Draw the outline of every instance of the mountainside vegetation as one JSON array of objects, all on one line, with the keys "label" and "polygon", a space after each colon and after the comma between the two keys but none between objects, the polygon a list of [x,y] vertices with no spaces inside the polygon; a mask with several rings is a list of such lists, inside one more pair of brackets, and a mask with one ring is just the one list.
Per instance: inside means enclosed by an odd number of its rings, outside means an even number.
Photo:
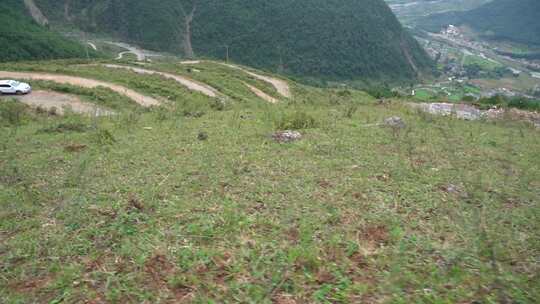
[{"label": "mountainside vegetation", "polygon": [[[81,57],[86,56],[86,52],[84,47],[78,43],[67,39],[56,33],[36,23],[30,16],[25,13],[25,8],[22,1],[14,0],[1,0],[0,5],[0,61],[10,61],[34,59],[68,58]],[[94,52],[89,51],[89,56],[95,56]]]},{"label": "mountainside vegetation", "polygon": [[276,72],[281,72],[294,76],[331,80],[348,80],[353,79],[385,81],[410,80],[431,69],[431,62],[420,46],[402,27],[386,4],[381,0],[346,1],[340,0],[285,0],[275,1],[253,0],[248,2],[239,0],[166,0],[128,1],[124,0],[102,1],[67,0],[63,1],[39,0],[35,2],[54,25],[75,26],[89,32],[105,32],[150,49],[172,52],[189,57],[208,57],[222,59],[227,57],[236,62]]},{"label": "mountainside vegetation", "polygon": [[478,31],[485,37],[495,39],[507,40],[527,44],[533,44],[540,45],[540,1],[536,0],[495,0],[476,9],[465,12],[450,12],[431,16],[417,22],[419,26],[430,31],[439,31],[441,27],[449,24],[462,25],[467,25]]}]

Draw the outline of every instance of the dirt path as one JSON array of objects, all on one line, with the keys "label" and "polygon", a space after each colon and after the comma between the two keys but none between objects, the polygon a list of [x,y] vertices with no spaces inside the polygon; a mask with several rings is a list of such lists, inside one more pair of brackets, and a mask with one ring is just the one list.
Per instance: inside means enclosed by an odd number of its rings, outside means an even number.
[{"label": "dirt path", "polygon": [[151,97],[143,95],[125,87],[118,85],[96,80],[71,76],[52,74],[28,72],[18,72],[0,71],[0,78],[8,78],[32,80],[44,80],[73,85],[87,88],[106,87],[120,94],[128,97],[140,105],[145,107],[156,106],[160,104],[161,102]]},{"label": "dirt path", "polygon": [[291,98],[290,88],[287,82],[283,80],[271,77],[260,75],[249,71],[240,67],[234,65],[223,63],[219,63],[221,64],[234,69],[243,71],[245,73],[257,79],[261,80],[270,84],[275,87],[275,88],[279,94],[287,98]]},{"label": "dirt path", "polygon": [[195,81],[191,79],[186,77],[168,73],[145,69],[127,66],[110,64],[105,64],[104,66],[109,68],[122,69],[127,69],[139,74],[160,75],[165,77],[176,81],[186,87],[190,90],[199,92],[207,96],[212,97],[217,97],[219,94],[217,90],[210,86]]},{"label": "dirt path", "polygon": [[91,42],[87,42],[87,43],[93,50],[97,51],[97,48],[95,44]]},{"label": "dirt path", "polygon": [[119,60],[123,59],[124,55],[128,54],[132,54],[132,52],[130,51],[123,51],[125,52],[120,52],[116,58],[114,59]]},{"label": "dirt path", "polygon": [[120,52],[118,55],[116,59],[118,60],[122,59],[125,54],[130,53],[136,55],[138,61],[143,61],[146,59],[146,55],[144,51],[138,48],[125,43],[107,41],[106,43],[120,47],[125,49],[128,51]]},{"label": "dirt path", "polygon": [[67,108],[76,113],[96,116],[103,116],[114,115],[114,112],[99,107],[94,104],[81,101],[77,96],[48,91],[37,90],[29,94],[21,96],[5,96],[1,98],[14,98],[23,103],[35,108],[41,108],[49,111],[54,108],[56,114],[63,115]]},{"label": "dirt path", "polygon": [[277,99],[265,93],[259,89],[246,83],[244,83],[252,92],[260,98],[268,102],[273,103],[277,103],[278,101]]},{"label": "dirt path", "polygon": [[180,64],[185,65],[194,65],[199,64],[202,62],[198,60],[188,60],[186,61],[181,61]]}]

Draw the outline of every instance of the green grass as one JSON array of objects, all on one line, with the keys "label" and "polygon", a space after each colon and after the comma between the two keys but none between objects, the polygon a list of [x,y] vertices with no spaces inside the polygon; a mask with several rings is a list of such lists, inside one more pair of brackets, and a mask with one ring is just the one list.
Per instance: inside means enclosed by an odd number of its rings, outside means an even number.
[{"label": "green grass", "polygon": [[490,71],[496,69],[494,68],[502,67],[502,64],[474,55],[463,55],[466,56],[464,60],[464,66],[471,65],[479,65],[483,70]]},{"label": "green grass", "polygon": [[[95,119],[74,115],[55,117],[29,112],[20,124],[4,124],[0,133],[0,303],[152,302],[235,303],[283,303],[288,298],[300,303],[426,303],[503,302],[534,303],[540,295],[538,283],[540,170],[540,137],[534,128],[513,122],[469,122],[421,114],[397,104],[380,106],[362,92],[317,89],[294,84],[295,98],[276,105],[266,104],[242,91],[222,110],[213,109],[208,101],[155,77],[130,75],[130,81],[120,79],[121,72],[98,76],[153,94],[177,93],[179,97],[166,106],[146,111],[127,110],[116,116]],[[314,121],[298,127],[305,138],[292,144],[276,144],[269,136],[285,121]],[[391,116],[402,116],[408,127],[402,131],[371,126]],[[79,75],[97,75],[102,70],[80,67]],[[238,81],[223,82],[223,90],[233,90]],[[204,112],[199,118],[184,114],[196,110]],[[153,91],[160,80],[167,89]],[[209,135],[205,141],[197,139],[201,131]],[[205,76],[220,82],[211,72]],[[153,84],[140,89],[140,83]]]},{"label": "green grass", "polygon": [[434,95],[431,91],[423,89],[419,89],[414,93],[416,93],[415,98],[416,99],[423,101],[427,101],[431,99]]}]

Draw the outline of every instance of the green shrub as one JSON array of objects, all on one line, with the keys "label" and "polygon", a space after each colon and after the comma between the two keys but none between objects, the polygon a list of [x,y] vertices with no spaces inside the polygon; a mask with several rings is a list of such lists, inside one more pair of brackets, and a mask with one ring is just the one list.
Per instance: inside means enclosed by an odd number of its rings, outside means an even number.
[{"label": "green shrub", "polygon": [[9,100],[5,101],[0,101],[0,124],[6,126],[17,126],[22,124],[26,113],[27,106],[18,102],[15,100]]},{"label": "green shrub", "polygon": [[276,123],[276,128],[279,130],[293,130],[306,129],[316,127],[317,124],[315,118],[308,114],[302,111],[297,111],[291,114],[283,115]]},{"label": "green shrub", "polygon": [[540,111],[540,100],[533,99],[522,97],[506,97],[501,95],[498,95],[487,98],[487,97],[479,99],[478,103],[482,109],[491,106],[497,106],[504,107],[515,108],[532,111]]},{"label": "green shrub", "polygon": [[398,97],[398,93],[394,91],[387,87],[372,87],[367,89],[366,88],[366,92],[373,97],[378,99],[383,98],[391,98]]},{"label": "green shrub", "polygon": [[540,111],[540,100],[536,100],[523,98],[514,98],[509,101],[507,105],[510,107],[526,110],[535,111]]}]

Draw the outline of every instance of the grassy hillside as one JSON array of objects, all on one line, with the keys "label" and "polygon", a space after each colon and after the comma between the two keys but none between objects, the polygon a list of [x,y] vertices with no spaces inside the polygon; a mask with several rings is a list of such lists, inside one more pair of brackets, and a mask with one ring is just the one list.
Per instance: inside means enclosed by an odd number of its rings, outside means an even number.
[{"label": "grassy hillside", "polygon": [[[397,103],[378,105],[369,95],[353,90],[319,89],[291,83],[293,98],[277,104],[267,104],[245,89],[245,81],[272,93],[268,85],[220,64],[208,63],[198,66],[200,73],[189,73],[187,66],[170,62],[151,64],[145,67],[189,75],[216,87],[230,98],[224,106],[216,106],[216,99],[189,92],[174,82],[160,77],[82,65],[76,61],[0,64],[0,70],[50,71],[111,81],[167,101],[161,108],[143,109],[104,89],[96,90],[91,99],[87,90],[38,83],[40,87],[83,95],[88,102],[106,103],[118,113],[112,117],[50,116],[3,101],[0,106],[0,302],[5,303],[467,303],[535,303],[540,296],[538,281],[540,173],[538,130],[515,122],[464,121],[418,113]],[[278,144],[269,136],[278,129],[297,126],[304,139],[288,144]],[[376,125],[390,116],[401,116],[407,125],[404,129],[387,128]]]},{"label": "grassy hillside", "polygon": [[[251,1],[229,0],[224,1],[202,0],[99,1],[70,1],[66,11],[66,1],[37,0],[38,4],[49,18],[59,24],[77,25],[88,31],[108,32],[148,48],[169,51],[190,56],[191,51],[185,51],[189,41],[195,56],[225,59],[227,46],[229,47],[231,60],[247,65],[301,77],[328,80],[344,80],[411,81],[420,73],[429,71],[431,62],[418,44],[401,26],[383,0],[345,1],[329,0],[285,0],[277,1],[255,0]],[[191,35],[187,35],[186,17],[192,13],[193,17],[189,27]]]},{"label": "grassy hillside", "polygon": [[450,12],[431,16],[417,23],[424,28],[433,31],[439,31],[443,25],[454,24],[466,24],[478,31],[487,38],[507,40],[527,44],[533,44],[540,45],[540,2],[536,0],[522,0],[518,1],[510,0],[495,0],[476,9],[466,12]]},{"label": "grassy hillside", "polygon": [[[25,9],[22,1],[14,0],[1,0],[0,5],[0,61],[8,61],[38,59],[66,58],[77,57],[85,57],[86,53],[84,47],[73,41],[68,40],[53,32],[37,24],[25,13]],[[91,56],[95,56],[94,52],[89,51]]]}]

